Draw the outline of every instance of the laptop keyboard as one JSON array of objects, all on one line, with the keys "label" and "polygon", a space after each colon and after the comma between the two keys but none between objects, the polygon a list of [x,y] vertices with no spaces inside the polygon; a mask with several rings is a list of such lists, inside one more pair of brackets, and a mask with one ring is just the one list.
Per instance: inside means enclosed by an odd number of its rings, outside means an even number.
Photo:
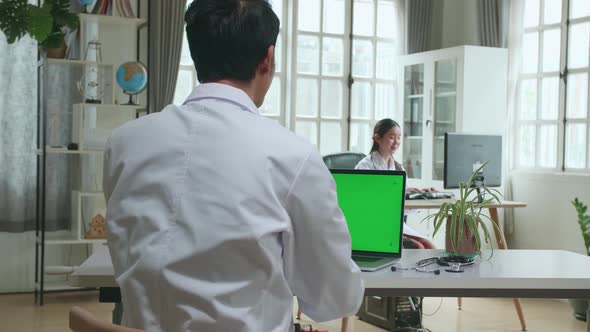
[{"label": "laptop keyboard", "polygon": [[382,258],[375,257],[357,256],[352,256],[353,260],[358,263],[373,263],[378,261],[382,259]]}]

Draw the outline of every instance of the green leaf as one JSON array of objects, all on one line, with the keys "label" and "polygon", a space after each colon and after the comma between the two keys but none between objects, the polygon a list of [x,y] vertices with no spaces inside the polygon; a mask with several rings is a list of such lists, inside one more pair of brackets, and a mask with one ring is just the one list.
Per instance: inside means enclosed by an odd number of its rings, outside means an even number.
[{"label": "green leaf", "polygon": [[27,0],[2,0],[0,3],[0,29],[6,36],[8,44],[11,44],[23,37],[27,32],[27,19],[28,5]]},{"label": "green leaf", "polygon": [[43,43],[47,39],[50,34],[52,30],[52,26],[53,20],[51,16],[50,10],[51,9],[47,6],[38,7],[33,5],[29,5],[28,15],[27,19],[28,23],[28,31],[32,38],[36,39],[39,43]]},{"label": "green leaf", "polygon": [[64,42],[64,33],[62,32],[52,32],[46,39],[42,44],[42,47],[47,48],[58,48],[62,46]]},{"label": "green leaf", "polygon": [[587,255],[590,255],[590,215],[586,214],[588,207],[584,204],[576,197],[572,203],[575,208],[578,215],[578,221],[586,249]]}]

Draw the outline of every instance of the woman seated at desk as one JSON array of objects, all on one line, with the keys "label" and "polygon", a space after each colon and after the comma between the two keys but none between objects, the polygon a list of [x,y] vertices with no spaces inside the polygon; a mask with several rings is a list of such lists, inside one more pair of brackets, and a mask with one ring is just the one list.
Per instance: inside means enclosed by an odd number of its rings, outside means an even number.
[{"label": "woman seated at desk", "polygon": [[[375,126],[373,136],[373,144],[370,153],[355,166],[355,169],[368,170],[401,170],[405,171],[402,165],[394,159],[393,155],[397,150],[401,143],[401,128],[398,123],[391,119],[387,118],[379,121]],[[410,240],[417,249],[435,249],[434,244],[405,223],[403,231],[405,238]],[[428,192],[437,191],[433,188],[427,188],[423,189],[408,187],[405,192]]]}]

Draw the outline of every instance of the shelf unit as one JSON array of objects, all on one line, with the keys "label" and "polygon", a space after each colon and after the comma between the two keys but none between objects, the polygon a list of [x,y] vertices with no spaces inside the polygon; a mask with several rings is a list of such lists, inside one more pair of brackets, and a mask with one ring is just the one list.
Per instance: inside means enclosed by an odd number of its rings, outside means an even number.
[{"label": "shelf unit", "polygon": [[[90,251],[90,247],[105,244],[106,239],[88,239],[84,236],[91,220],[99,214],[106,216],[106,205],[101,187],[102,179],[102,163],[105,142],[113,129],[146,113],[148,100],[147,91],[140,93],[137,98],[138,105],[122,105],[128,98],[116,84],[115,71],[124,62],[137,61],[146,56],[149,36],[149,26],[146,19],[85,14],[79,14],[80,24],[78,41],[80,59],[52,59],[42,58],[39,63],[37,170],[37,187],[35,253],[35,301],[43,306],[45,291],[69,291],[81,288],[70,286],[67,280],[50,280],[57,278],[52,276],[46,278],[47,258],[46,247],[50,246],[52,251],[63,253],[69,247],[70,261],[73,254],[82,260]],[[88,103],[79,91],[82,84],[87,90],[89,79],[103,84],[100,89],[90,90],[100,99],[101,103]],[[94,40],[100,41],[102,60],[96,56],[85,60],[87,42]],[[68,229],[46,232],[47,221],[57,216],[67,224]],[[143,3],[148,11],[138,11],[149,18],[149,0],[138,0],[139,7]],[[48,165],[66,165],[61,173],[55,169],[48,169]],[[148,31],[142,36],[141,28]]]}]

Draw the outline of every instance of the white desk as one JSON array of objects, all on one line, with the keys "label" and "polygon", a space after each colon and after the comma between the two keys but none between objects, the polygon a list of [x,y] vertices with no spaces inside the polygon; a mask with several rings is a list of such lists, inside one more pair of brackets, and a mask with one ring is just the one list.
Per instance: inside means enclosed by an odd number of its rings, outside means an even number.
[{"label": "white desk", "polygon": [[[442,270],[440,275],[410,271],[392,272],[388,269],[375,272],[367,272],[363,273],[367,295],[380,296],[469,297],[512,297],[535,298],[590,298],[590,257],[566,251],[556,250],[495,250],[492,259],[488,261],[490,251],[485,251],[481,261],[471,266],[464,267],[465,273],[451,273],[444,271],[444,267],[438,267]],[[86,287],[117,287],[109,254],[106,247],[101,247],[77,269],[73,276],[74,285]],[[403,251],[401,260],[396,266],[407,267],[413,265],[417,260],[444,254],[442,250],[408,250]],[[588,332],[590,332],[590,320],[588,320]]]}]

